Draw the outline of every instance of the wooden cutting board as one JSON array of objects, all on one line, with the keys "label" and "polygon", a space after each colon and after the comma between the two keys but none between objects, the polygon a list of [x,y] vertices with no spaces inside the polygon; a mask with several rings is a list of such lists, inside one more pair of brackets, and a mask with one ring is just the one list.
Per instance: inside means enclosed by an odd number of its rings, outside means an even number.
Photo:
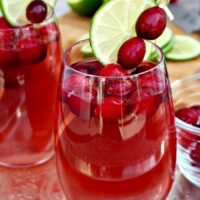
[{"label": "wooden cutting board", "polygon": [[[90,23],[90,18],[80,16],[72,12],[70,12],[60,18],[59,19],[59,23],[62,36],[62,40],[63,48],[64,49],[70,45],[71,45],[83,34],[87,32],[88,32]],[[167,63],[168,73],[169,71],[170,80],[172,81],[186,77],[198,72],[199,71],[200,73],[200,56],[196,59],[194,59],[190,61],[178,62],[172,62],[168,61]],[[175,34],[182,34],[187,35],[183,31],[172,24],[168,24],[168,25],[172,30]],[[189,35],[199,40],[200,40],[200,34],[192,34],[194,35]]]}]

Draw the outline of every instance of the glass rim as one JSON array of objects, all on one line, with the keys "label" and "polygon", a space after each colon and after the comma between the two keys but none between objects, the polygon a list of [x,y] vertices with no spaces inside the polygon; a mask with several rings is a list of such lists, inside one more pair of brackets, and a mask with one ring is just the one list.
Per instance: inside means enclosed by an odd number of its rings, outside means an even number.
[{"label": "glass rim", "polygon": [[[50,5],[47,3],[46,2],[47,6],[47,15],[46,17],[42,22],[38,23],[31,23],[31,22],[24,25],[25,26],[20,26],[5,28],[0,28],[0,32],[13,31],[21,30],[25,30],[31,27],[42,27],[42,26],[47,24],[53,20],[51,19],[55,17],[54,8]],[[2,17],[4,18],[3,14]]]},{"label": "glass rim", "polygon": [[[175,120],[178,127],[186,130],[195,134],[200,134],[200,128],[193,126],[183,121],[175,116]],[[200,81],[200,73],[197,73],[195,74],[182,79],[177,80],[171,83],[172,91],[178,87],[179,87],[184,83],[194,80],[198,80],[199,79]]]},{"label": "glass rim", "polygon": [[[156,63],[155,67],[152,68],[143,72],[140,72],[136,74],[132,74],[124,76],[103,76],[88,74],[75,69],[71,67],[71,63],[70,65],[66,58],[68,58],[71,52],[72,48],[80,44],[85,42],[89,42],[89,39],[85,39],[77,42],[67,48],[66,49],[63,55],[62,62],[63,60],[64,68],[67,67],[69,68],[76,73],[92,78],[97,78],[112,79],[116,79],[137,78],[142,75],[147,74],[153,71],[158,68],[159,68],[160,65],[165,64],[165,59],[164,54],[159,46],[154,43],[150,41],[146,41],[152,44],[159,53],[161,57],[159,61]],[[85,61],[91,61],[97,58],[93,57]]]}]

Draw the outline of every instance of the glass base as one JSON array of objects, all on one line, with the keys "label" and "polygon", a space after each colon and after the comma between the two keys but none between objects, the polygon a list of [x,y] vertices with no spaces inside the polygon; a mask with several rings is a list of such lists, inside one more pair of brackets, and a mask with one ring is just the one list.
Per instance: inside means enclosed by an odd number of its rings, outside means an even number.
[{"label": "glass base", "polygon": [[[31,156],[27,159],[29,160],[25,159],[29,156],[25,155],[27,156],[20,155],[11,157],[8,159],[0,159],[0,166],[4,167],[15,168],[28,168],[40,165],[45,163],[54,157],[54,151],[52,150],[48,152],[47,151],[44,155],[44,151],[43,153],[39,153],[42,155],[37,155]],[[30,161],[30,157],[32,158]],[[24,160],[24,162],[21,161]]]}]

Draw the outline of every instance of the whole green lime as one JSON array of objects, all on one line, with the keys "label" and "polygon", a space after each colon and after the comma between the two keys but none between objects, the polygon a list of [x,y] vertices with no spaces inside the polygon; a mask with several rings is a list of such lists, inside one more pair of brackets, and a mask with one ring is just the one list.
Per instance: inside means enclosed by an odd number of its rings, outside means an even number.
[{"label": "whole green lime", "polygon": [[104,0],[66,0],[68,4],[72,9],[73,10],[77,13],[81,15],[90,16],[92,16],[101,5],[102,5],[103,1]]}]

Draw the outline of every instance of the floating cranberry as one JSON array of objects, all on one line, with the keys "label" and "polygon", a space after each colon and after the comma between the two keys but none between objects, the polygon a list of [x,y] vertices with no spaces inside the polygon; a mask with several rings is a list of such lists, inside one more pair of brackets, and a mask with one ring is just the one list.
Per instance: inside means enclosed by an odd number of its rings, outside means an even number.
[{"label": "floating cranberry", "polygon": [[117,77],[126,76],[127,74],[125,70],[118,64],[109,64],[107,65],[102,69],[99,71],[99,76],[104,76],[113,77]]},{"label": "floating cranberry", "polygon": [[97,91],[91,87],[90,87],[89,83],[89,79],[84,76],[82,76],[78,74],[69,74],[64,77],[65,78],[61,81],[58,92],[59,94],[59,99],[63,102],[68,104],[70,111],[78,117],[82,119],[89,120],[90,118],[93,114],[97,99]]},{"label": "floating cranberry", "polygon": [[176,113],[176,117],[189,124],[194,125],[197,123],[198,119],[198,115],[196,111],[194,109],[190,108],[185,108],[178,110]]},{"label": "floating cranberry", "polygon": [[200,166],[200,143],[196,143],[195,146],[195,148],[191,151],[190,156],[192,159],[192,160],[196,162],[195,165],[196,167],[196,164],[199,168]]},{"label": "floating cranberry", "polygon": [[152,7],[144,11],[139,17],[136,23],[136,31],[138,36],[144,39],[151,40],[153,40],[159,37],[163,32],[166,26],[166,22],[167,20],[165,11],[161,8],[157,6],[153,7]]},{"label": "floating cranberry", "polygon": [[20,37],[24,38],[33,37],[39,37],[39,31],[35,28],[31,27],[33,26],[28,25],[24,27],[20,30]]},{"label": "floating cranberry", "polygon": [[17,43],[17,47],[19,51],[19,60],[23,63],[37,63],[41,61],[46,57],[47,53],[47,46],[40,40],[36,38],[21,38]]},{"label": "floating cranberry", "polygon": [[177,131],[178,137],[178,141],[183,147],[187,149],[191,146],[194,146],[197,141],[200,140],[200,137],[199,137],[193,133],[191,133],[188,131],[178,128]]},{"label": "floating cranberry", "polygon": [[121,118],[123,118],[123,116],[125,112],[126,107],[123,99],[119,97],[111,96],[109,97],[105,97],[102,101],[96,108],[96,114],[98,117],[102,117],[104,120],[109,121],[113,121],[117,120]]},{"label": "floating cranberry", "polygon": [[135,89],[135,85],[133,81],[132,81],[130,77],[124,77],[128,75],[126,71],[118,64],[110,64],[106,66],[101,70],[99,71],[99,75],[102,76],[110,77],[112,78],[108,78],[105,83],[105,91],[106,95],[110,95],[123,96],[128,94],[133,90]]},{"label": "floating cranberry", "polygon": [[16,63],[17,62],[17,58],[18,54],[17,50],[13,44],[4,44],[4,46],[3,44],[1,48],[0,46],[0,67],[6,66],[8,65],[12,65]]},{"label": "floating cranberry", "polygon": [[134,74],[136,74],[148,71],[149,70],[153,69],[156,65],[155,63],[148,61],[143,61],[143,62],[139,64],[139,65],[133,73]]},{"label": "floating cranberry", "polygon": [[146,49],[145,48],[145,43],[142,39],[138,37],[134,37],[126,41],[120,48],[118,54],[118,63],[122,65],[125,69],[132,69],[138,66],[142,61],[144,57]]},{"label": "floating cranberry", "polygon": [[195,110],[200,117],[200,105],[193,105],[195,106],[190,107]]},{"label": "floating cranberry", "polygon": [[128,78],[119,78],[121,79],[117,78],[119,79],[107,80],[105,86],[105,91],[106,95],[108,95],[123,96],[127,95],[136,89],[135,83],[134,83],[132,79]]},{"label": "floating cranberry", "polygon": [[47,7],[46,3],[45,3],[41,0],[37,0],[33,1],[27,6],[26,11],[26,16],[28,20],[32,23],[40,23],[46,18],[47,12]]},{"label": "floating cranberry", "polygon": [[128,101],[129,108],[128,106],[129,111],[133,112],[137,115],[141,113],[146,113],[147,117],[149,117],[153,115],[157,110],[160,104],[162,99],[160,94],[154,95],[152,95],[150,91],[147,90],[149,89],[143,89],[145,90],[136,91],[133,93]]},{"label": "floating cranberry", "polygon": [[102,68],[103,70],[103,65],[101,64],[97,61],[91,61],[87,62],[78,62],[72,65],[72,69],[73,68],[79,71],[84,73],[93,75],[97,75]]},{"label": "floating cranberry", "polygon": [[70,94],[71,93],[76,94],[80,92],[81,91],[88,91],[89,89],[89,79],[85,77],[78,74],[67,74],[63,79],[60,84],[61,89],[60,90],[60,99],[61,99],[65,102],[67,102],[67,98]]},{"label": "floating cranberry", "polygon": [[67,101],[70,111],[81,119],[87,120],[91,119],[90,118],[94,113],[94,111],[97,99],[97,91],[93,89],[92,91],[80,91],[75,94],[71,94],[70,97],[69,95]]},{"label": "floating cranberry", "polygon": [[70,92],[74,92],[76,93],[78,91],[84,91],[89,89],[89,79],[84,76],[82,76],[78,74],[69,74],[65,76],[61,82],[62,86],[62,89],[67,92],[70,93]]},{"label": "floating cranberry", "polygon": [[40,33],[43,38],[48,41],[59,41],[60,37],[60,33],[56,24],[54,23],[52,23],[45,26],[42,26],[39,30]]}]

